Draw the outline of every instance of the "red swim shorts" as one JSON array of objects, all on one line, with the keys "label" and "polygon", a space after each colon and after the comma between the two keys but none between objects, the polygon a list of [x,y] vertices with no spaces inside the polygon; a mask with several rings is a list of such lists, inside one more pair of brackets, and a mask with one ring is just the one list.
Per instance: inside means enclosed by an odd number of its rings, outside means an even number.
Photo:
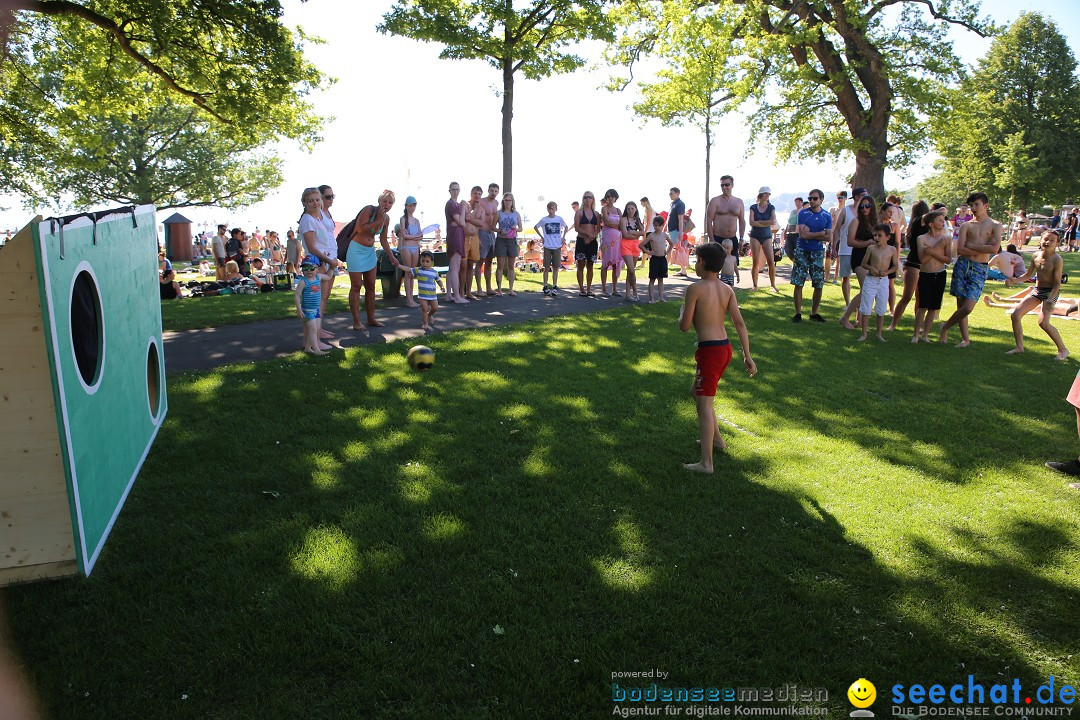
[{"label": "red swim shorts", "polygon": [[732,358],[732,349],[729,339],[712,341],[700,341],[695,355],[695,359],[697,364],[693,392],[696,396],[715,396],[718,382]]}]

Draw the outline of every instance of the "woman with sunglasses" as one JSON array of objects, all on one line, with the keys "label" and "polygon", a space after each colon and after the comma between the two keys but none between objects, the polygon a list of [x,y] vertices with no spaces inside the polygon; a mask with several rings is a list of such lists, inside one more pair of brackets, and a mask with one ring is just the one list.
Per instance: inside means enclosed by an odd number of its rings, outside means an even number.
[{"label": "woman with sunglasses", "polygon": [[930,210],[929,205],[923,200],[919,200],[912,206],[911,217],[907,233],[909,252],[904,267],[904,274],[903,278],[904,288],[902,296],[896,304],[888,330],[895,330],[897,325],[912,297],[916,296],[916,307],[918,307],[917,297],[920,268],[917,239],[928,231],[922,221],[924,217]]},{"label": "woman with sunglasses", "polygon": [[380,327],[384,324],[377,321],[374,314],[375,302],[375,283],[377,268],[377,256],[373,246],[377,234],[384,253],[396,268],[411,274],[411,268],[403,268],[391,249],[388,240],[389,212],[395,201],[394,192],[385,189],[379,196],[377,205],[364,207],[357,216],[346,259],[351,283],[349,295],[349,303],[353,321],[353,329],[363,331],[367,329],[359,320],[359,298],[362,289],[365,294],[365,308],[369,326]]},{"label": "woman with sunglasses", "polygon": [[850,315],[858,308],[861,300],[861,289],[866,277],[867,271],[861,267],[868,247],[873,243],[873,227],[878,224],[876,208],[872,198],[868,195],[864,195],[860,199],[856,208],[856,220],[847,222],[848,244],[852,249],[851,265],[856,275],[860,288],[860,292],[855,294],[839,321],[843,327],[850,330],[856,328],[849,320]]},{"label": "woman with sunglasses", "polygon": [[575,214],[573,227],[578,234],[575,245],[575,259],[577,263],[577,276],[579,287],[579,296],[584,297],[596,297],[591,288],[598,249],[598,243],[597,236],[600,231],[600,219],[595,207],[595,195],[590,191],[586,191],[583,195],[581,206]]}]

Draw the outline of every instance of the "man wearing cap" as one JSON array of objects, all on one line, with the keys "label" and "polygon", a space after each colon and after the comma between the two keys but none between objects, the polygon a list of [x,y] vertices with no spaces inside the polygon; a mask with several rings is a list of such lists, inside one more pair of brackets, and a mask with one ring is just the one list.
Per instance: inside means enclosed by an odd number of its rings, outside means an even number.
[{"label": "man wearing cap", "polygon": [[795,313],[791,321],[797,323],[802,321],[802,289],[809,274],[813,289],[813,299],[810,320],[815,322],[824,323],[824,318],[818,313],[824,282],[824,243],[830,241],[832,228],[832,215],[821,207],[824,192],[815,188],[807,195],[811,205],[802,209],[799,214],[798,223],[799,238],[795,255],[795,264],[792,274],[791,281],[794,286],[794,305]]},{"label": "man wearing cap", "polygon": [[745,218],[746,214],[743,201],[732,196],[733,184],[733,177],[725,174],[721,179],[721,195],[713,198],[707,207],[705,232],[711,235],[715,242],[720,243],[725,239],[731,239],[734,251],[738,253],[745,235],[746,222]]},{"label": "man wearing cap", "polygon": [[495,296],[491,286],[492,268],[492,263],[495,253],[496,231],[498,220],[499,203],[497,196],[500,188],[497,183],[490,183],[488,187],[488,195],[479,201],[485,211],[485,225],[479,229],[480,254],[481,258],[476,267],[476,277],[477,291],[480,291],[480,278],[482,269],[485,282],[486,295]]}]

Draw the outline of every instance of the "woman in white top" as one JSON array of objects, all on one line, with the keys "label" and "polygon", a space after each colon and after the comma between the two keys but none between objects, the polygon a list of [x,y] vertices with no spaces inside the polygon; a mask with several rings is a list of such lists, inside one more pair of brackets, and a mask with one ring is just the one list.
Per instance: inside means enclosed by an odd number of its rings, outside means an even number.
[{"label": "woman in white top", "polygon": [[[331,282],[322,284],[322,300],[320,306],[320,314],[325,316],[325,308],[340,261],[337,259],[336,242],[325,222],[327,217],[323,210],[323,195],[317,187],[309,187],[301,194],[304,213],[299,222],[299,233],[308,252],[318,258],[322,264],[320,272],[331,277]],[[332,332],[322,329],[319,336],[326,338],[334,337]]]},{"label": "woman in white top", "polygon": [[[419,219],[414,216],[417,203],[416,197],[410,195],[405,200],[405,210],[398,228],[398,248],[401,266],[416,269],[419,265],[420,244],[422,237]],[[413,296],[414,279],[412,272],[404,272],[404,281],[408,307],[419,307]]]}]

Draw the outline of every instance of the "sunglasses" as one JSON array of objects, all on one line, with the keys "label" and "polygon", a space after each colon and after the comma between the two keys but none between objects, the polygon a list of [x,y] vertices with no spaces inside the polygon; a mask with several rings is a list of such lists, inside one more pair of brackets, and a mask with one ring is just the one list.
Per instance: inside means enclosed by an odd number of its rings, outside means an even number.
[{"label": "sunglasses", "polygon": [[822,197],[818,196],[810,196],[809,199],[811,201],[818,201],[822,200]]},{"label": "sunglasses", "polygon": [[592,199],[594,199],[594,196],[592,195],[587,195],[583,197],[583,200]]},{"label": "sunglasses", "polygon": [[721,183],[721,187],[730,187],[733,185],[730,183]]},{"label": "sunglasses", "polygon": [[868,209],[873,207],[872,205],[868,204],[862,204],[858,207],[860,207],[860,209]]},{"label": "sunglasses", "polygon": [[325,195],[321,196],[325,199],[327,199],[331,200],[335,199],[336,195],[332,194],[327,194],[329,195]]}]

